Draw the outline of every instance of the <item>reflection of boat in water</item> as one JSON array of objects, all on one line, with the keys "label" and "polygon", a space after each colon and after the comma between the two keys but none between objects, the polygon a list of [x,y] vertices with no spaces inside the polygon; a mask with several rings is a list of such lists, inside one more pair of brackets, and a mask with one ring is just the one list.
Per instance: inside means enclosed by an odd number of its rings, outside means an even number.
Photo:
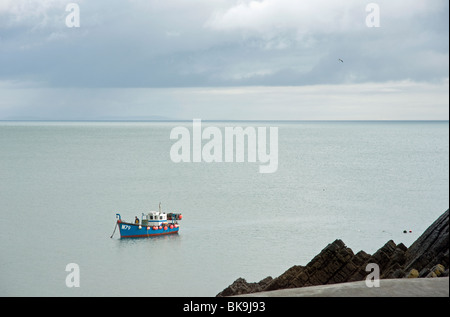
[{"label": "reflection of boat in water", "polygon": [[133,223],[122,221],[120,214],[116,214],[117,223],[116,223],[119,228],[121,238],[132,238],[149,237],[163,235],[174,234],[178,233],[179,229],[178,220],[182,219],[182,213],[165,213],[160,211],[151,211],[145,215],[143,212],[140,222],[137,217],[135,223]]}]

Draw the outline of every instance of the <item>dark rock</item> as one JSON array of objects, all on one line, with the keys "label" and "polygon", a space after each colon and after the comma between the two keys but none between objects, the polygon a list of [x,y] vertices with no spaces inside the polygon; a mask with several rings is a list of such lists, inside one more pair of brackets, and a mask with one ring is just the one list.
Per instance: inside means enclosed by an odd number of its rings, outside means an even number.
[{"label": "dark rock", "polygon": [[268,283],[272,282],[272,277],[269,276],[257,283],[248,283],[244,278],[239,278],[232,284],[217,295],[217,297],[222,297],[236,295],[247,294],[256,292],[260,292],[264,290]]},{"label": "dark rock", "polygon": [[265,290],[272,290],[289,288],[296,287],[302,287],[296,285],[302,285],[304,281],[303,266],[293,266],[286,271],[278,277],[274,279],[266,286]]},{"label": "dark rock", "polygon": [[425,268],[430,268],[438,264],[442,264],[445,268],[449,268],[449,209],[443,214],[408,248],[405,254],[406,258],[406,265],[405,270],[409,271],[414,268],[419,271]]},{"label": "dark rock", "polygon": [[364,280],[369,273],[365,269],[370,262],[378,265],[380,269],[380,278],[429,277],[448,276],[449,258],[449,209],[443,214],[408,248],[401,243],[397,246],[392,239],[372,255],[368,254],[363,251],[354,254],[352,250],[345,245],[343,241],[338,239],[328,245],[305,266],[293,266],[279,276],[273,279],[269,277],[257,283],[248,283],[245,279],[240,278],[216,296],[228,296],[290,288],[340,283]]}]

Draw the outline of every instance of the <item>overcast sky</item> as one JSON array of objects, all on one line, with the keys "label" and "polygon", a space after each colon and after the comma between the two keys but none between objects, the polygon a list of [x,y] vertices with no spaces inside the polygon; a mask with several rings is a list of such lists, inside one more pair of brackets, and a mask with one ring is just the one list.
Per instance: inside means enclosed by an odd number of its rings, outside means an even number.
[{"label": "overcast sky", "polygon": [[[194,118],[208,119],[345,120],[413,120],[418,119],[449,120],[449,9],[447,0],[391,0],[375,1],[353,0],[133,0],[0,0],[0,119],[144,119],[161,118],[190,120]],[[66,5],[72,2],[80,7],[80,27],[69,28],[66,24]],[[380,27],[368,27],[366,5],[372,2],[380,8]]]}]

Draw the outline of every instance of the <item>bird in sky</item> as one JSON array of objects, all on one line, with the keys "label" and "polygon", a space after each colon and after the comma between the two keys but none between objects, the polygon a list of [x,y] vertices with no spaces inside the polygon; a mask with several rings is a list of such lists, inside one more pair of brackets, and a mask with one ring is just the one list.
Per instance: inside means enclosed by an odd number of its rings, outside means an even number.
[{"label": "bird in sky", "polygon": [[345,62],[343,60],[339,58],[338,60],[342,63]]}]

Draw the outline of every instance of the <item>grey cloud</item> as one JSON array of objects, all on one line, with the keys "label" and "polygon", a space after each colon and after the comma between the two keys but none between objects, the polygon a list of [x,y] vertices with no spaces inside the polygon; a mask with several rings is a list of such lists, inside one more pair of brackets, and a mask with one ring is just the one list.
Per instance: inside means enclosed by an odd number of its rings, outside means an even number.
[{"label": "grey cloud", "polygon": [[[253,85],[296,85],[378,82],[395,80],[438,81],[448,77],[448,2],[436,0],[430,10],[423,10],[423,1],[416,0],[402,5],[381,1],[381,28],[367,28],[364,24],[364,3],[347,9],[346,20],[340,24],[332,20],[314,28],[302,23],[295,25],[296,12],[291,13],[289,23],[276,28],[276,23],[289,8],[280,8],[277,15],[267,18],[267,26],[263,27],[265,20],[258,20],[260,27],[218,28],[211,27],[211,18],[219,16],[235,6],[235,1],[200,1],[187,5],[185,1],[108,1],[80,1],[81,13],[81,27],[69,29],[64,26],[64,2],[47,1],[52,5],[45,13],[47,22],[32,26],[32,21],[41,21],[39,17],[23,14],[21,21],[0,25],[0,80],[21,80],[45,82],[52,87],[197,87]],[[313,12],[318,12],[335,19],[340,16],[321,8],[314,8]],[[278,3],[286,5],[295,2],[284,0]],[[344,64],[337,63],[338,58],[344,59]],[[417,9],[408,12],[417,3]]]}]

